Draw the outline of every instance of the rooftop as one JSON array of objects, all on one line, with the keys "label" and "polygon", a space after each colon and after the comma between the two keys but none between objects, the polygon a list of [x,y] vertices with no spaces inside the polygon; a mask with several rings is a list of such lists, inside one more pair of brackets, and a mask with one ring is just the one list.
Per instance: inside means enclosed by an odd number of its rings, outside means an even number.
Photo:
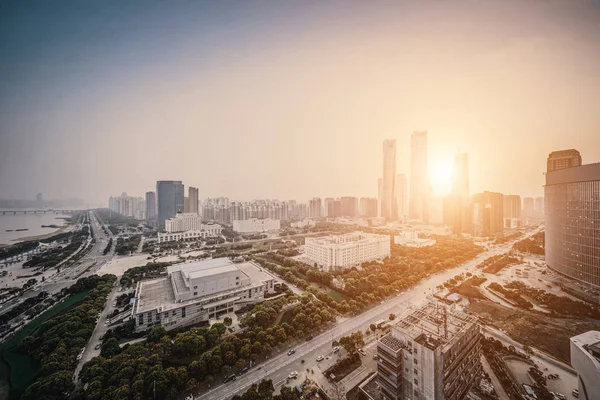
[{"label": "rooftop", "polygon": [[136,295],[138,296],[137,305],[137,313],[144,312],[167,306],[175,303],[175,297],[171,283],[168,278],[161,278],[152,280],[139,282],[139,289]]},{"label": "rooftop", "polygon": [[579,347],[584,349],[600,362],[600,331],[589,331],[576,336],[571,337],[570,341]]},{"label": "rooftop", "polygon": [[322,245],[329,245],[339,247],[343,247],[347,245],[351,245],[361,241],[367,241],[374,238],[387,238],[389,241],[389,235],[385,235],[361,232],[357,231],[340,235],[332,235],[314,238],[307,238],[307,243],[308,241]]}]

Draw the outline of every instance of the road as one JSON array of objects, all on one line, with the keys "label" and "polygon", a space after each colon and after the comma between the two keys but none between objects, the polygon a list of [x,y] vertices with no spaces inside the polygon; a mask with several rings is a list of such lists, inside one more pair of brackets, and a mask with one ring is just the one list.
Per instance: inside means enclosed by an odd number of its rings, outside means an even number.
[{"label": "road", "polygon": [[290,356],[285,353],[276,356],[260,364],[260,370],[256,367],[236,380],[225,384],[220,384],[202,395],[196,396],[194,400],[213,400],[230,398],[236,394],[241,394],[253,384],[263,379],[271,379],[275,386],[280,385],[285,382],[287,375],[292,371],[302,372],[312,368],[317,375],[316,364],[316,358],[320,355],[331,356],[332,341],[359,330],[364,332],[373,322],[382,319],[387,319],[390,313],[398,315],[402,313],[409,307],[419,305],[434,291],[436,287],[459,273],[475,270],[477,265],[487,258],[508,252],[514,242],[510,242],[503,245],[489,249],[475,258],[458,267],[431,276],[421,282],[412,289],[386,301],[355,317],[340,320],[333,328],[315,337],[312,341],[300,344],[296,348],[296,353]]}]

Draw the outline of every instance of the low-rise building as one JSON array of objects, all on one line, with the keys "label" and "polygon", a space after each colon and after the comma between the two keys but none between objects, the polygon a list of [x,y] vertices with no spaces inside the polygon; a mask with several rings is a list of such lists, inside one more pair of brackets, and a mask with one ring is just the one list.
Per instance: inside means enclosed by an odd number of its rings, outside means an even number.
[{"label": "low-rise building", "polygon": [[352,233],[305,239],[305,254],[308,259],[327,270],[336,267],[349,267],[359,265],[364,262],[387,258],[390,254],[390,239],[388,235],[383,235],[360,232],[354,232]]},{"label": "low-rise building", "polygon": [[589,331],[582,334],[575,336],[570,339],[570,356],[571,364],[578,374],[578,383],[579,399],[585,400],[600,399],[600,331]]},{"label": "low-rise building", "polygon": [[272,219],[268,218],[262,219],[252,218],[254,219],[240,220],[233,220],[233,230],[238,233],[246,234],[255,233],[264,233],[269,232],[276,231],[280,229],[280,220]]},{"label": "low-rise building", "polygon": [[158,243],[160,243],[184,240],[182,241],[194,240],[218,237],[222,236],[222,227],[217,224],[202,224],[199,230],[193,230],[178,232],[164,232],[166,233],[158,232]]},{"label": "low-rise building", "polygon": [[434,239],[419,238],[417,231],[404,231],[397,235],[394,236],[394,244],[399,245],[410,247],[416,247],[418,248],[431,246],[436,244],[436,240]]},{"label": "low-rise building", "polygon": [[165,231],[170,233],[175,232],[190,231],[195,230],[193,231],[203,230],[203,226],[202,219],[198,214],[194,213],[178,213],[175,217],[171,218],[165,220]]},{"label": "low-rise building", "polygon": [[389,333],[379,339],[377,345],[378,362],[377,367],[377,382],[385,399],[401,400],[407,399],[418,400],[455,400],[464,399],[481,371],[480,356],[480,335],[477,320],[473,317],[437,302],[428,302],[421,307],[410,311],[398,320]]},{"label": "low-rise building", "polygon": [[304,219],[300,221],[293,222],[289,225],[293,228],[297,228],[301,229],[306,228],[311,228],[316,226],[316,221],[313,219]]},{"label": "low-rise building", "polygon": [[167,276],[162,278],[137,282],[134,304],[132,308],[132,317],[135,321],[136,331],[146,330],[155,325],[163,325],[167,330],[216,318],[224,314],[236,311],[244,305],[263,302],[265,293],[274,291],[276,279],[259,265],[249,262],[235,264],[227,258],[219,258],[168,266]]}]

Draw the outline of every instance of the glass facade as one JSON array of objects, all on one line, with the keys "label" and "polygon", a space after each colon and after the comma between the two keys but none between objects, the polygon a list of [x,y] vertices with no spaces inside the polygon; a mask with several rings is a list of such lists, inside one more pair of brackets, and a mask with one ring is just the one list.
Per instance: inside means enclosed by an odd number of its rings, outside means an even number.
[{"label": "glass facade", "polygon": [[600,287],[600,175],[597,180],[577,181],[577,168],[573,168],[569,178],[570,182],[564,180],[545,186],[546,234],[545,238],[546,254],[546,261],[549,267],[566,276]]},{"label": "glass facade", "polygon": [[157,207],[158,225],[164,228],[165,220],[174,217],[179,213],[184,213],[184,184],[180,181],[157,181],[156,198],[158,202]]}]

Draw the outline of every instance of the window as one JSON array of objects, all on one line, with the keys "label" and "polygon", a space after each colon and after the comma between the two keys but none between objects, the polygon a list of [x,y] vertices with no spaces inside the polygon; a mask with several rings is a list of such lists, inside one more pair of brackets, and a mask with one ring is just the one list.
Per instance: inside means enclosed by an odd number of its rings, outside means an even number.
[{"label": "window", "polygon": [[415,346],[414,351],[415,356],[418,352],[417,348]]},{"label": "window", "polygon": [[172,316],[176,316],[176,310],[174,310],[176,309],[172,310]]},{"label": "window", "polygon": [[185,317],[186,315],[186,308],[184,307],[182,307],[182,317]]},{"label": "window", "polygon": [[197,289],[197,286],[194,286],[194,289]]},{"label": "window", "polygon": [[418,365],[418,360],[416,359],[414,359],[414,364],[417,365]]},{"label": "window", "polygon": [[199,292],[194,292],[193,294],[195,297],[198,293]]},{"label": "window", "polygon": [[165,312],[164,314],[164,318],[167,318],[168,316],[168,312]]},{"label": "window", "polygon": [[138,325],[143,325],[144,323],[144,318],[143,314],[140,314],[138,317]]},{"label": "window", "polygon": [[415,377],[414,382],[415,383],[413,384],[418,385],[418,381]]},{"label": "window", "polygon": [[418,373],[418,371],[415,367],[414,372],[414,374],[417,375]]}]

